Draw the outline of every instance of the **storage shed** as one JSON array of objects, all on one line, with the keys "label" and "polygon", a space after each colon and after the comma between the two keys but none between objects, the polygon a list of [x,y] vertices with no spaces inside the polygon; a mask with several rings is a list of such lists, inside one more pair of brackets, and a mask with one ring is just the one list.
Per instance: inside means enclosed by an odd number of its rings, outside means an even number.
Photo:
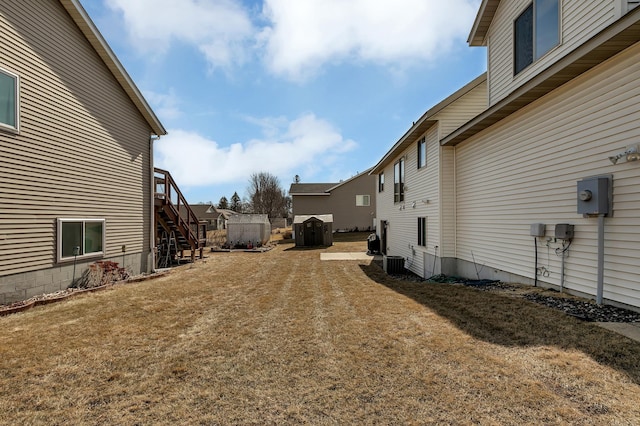
[{"label": "storage shed", "polygon": [[229,217],[227,224],[227,242],[232,247],[238,245],[249,246],[247,245],[255,246],[264,245],[270,241],[271,227],[267,214],[236,214]]},{"label": "storage shed", "polygon": [[331,246],[333,243],[333,233],[332,229],[333,223],[333,214],[325,214],[323,215],[295,215],[293,223],[293,228],[295,235],[295,246]]}]

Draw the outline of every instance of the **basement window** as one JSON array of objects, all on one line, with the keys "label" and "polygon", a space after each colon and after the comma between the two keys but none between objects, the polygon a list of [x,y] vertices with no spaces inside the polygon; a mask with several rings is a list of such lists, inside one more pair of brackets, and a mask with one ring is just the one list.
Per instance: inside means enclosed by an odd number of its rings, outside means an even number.
[{"label": "basement window", "polygon": [[7,129],[13,131],[19,131],[19,77],[15,74],[0,68],[0,128]]},{"label": "basement window", "polygon": [[58,241],[57,254],[58,261],[72,260],[76,258],[101,256],[104,255],[105,238],[105,219],[65,219],[59,218],[57,226],[57,239]]}]

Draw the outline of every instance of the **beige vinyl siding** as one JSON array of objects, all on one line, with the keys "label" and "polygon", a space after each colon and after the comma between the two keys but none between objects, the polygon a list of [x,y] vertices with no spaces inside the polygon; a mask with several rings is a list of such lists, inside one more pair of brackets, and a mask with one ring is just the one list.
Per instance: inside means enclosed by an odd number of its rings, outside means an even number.
[{"label": "beige vinyl siding", "polygon": [[488,105],[486,80],[478,85],[468,92],[450,104],[432,118],[439,121],[440,140],[444,138],[474,117],[486,109]]},{"label": "beige vinyl siding", "polygon": [[572,0],[561,0],[561,44],[517,75],[513,76],[513,23],[532,0],[501,1],[488,34],[489,47],[488,52],[488,64],[489,103],[493,105],[553,63],[557,61],[581,44],[613,22],[617,18],[616,7],[620,0],[604,0],[594,1]]},{"label": "beige vinyl siding", "polygon": [[[595,294],[597,249],[597,220],[576,214],[576,182],[586,177],[604,174],[614,174],[614,216],[605,220],[605,275],[604,298],[640,307],[640,263],[636,255],[640,250],[640,170],[637,162],[612,165],[607,158],[640,141],[640,43],[476,136],[456,147],[457,195],[457,258],[473,262],[472,251],[478,264],[533,278],[534,262],[533,237],[528,236],[530,223],[545,222],[547,236],[552,237],[556,223],[570,223],[575,225],[575,239],[570,249],[565,268],[565,287],[584,293]],[[553,253],[558,244],[552,243],[548,250],[541,238],[539,253],[539,266],[544,266],[552,272],[549,278],[539,277],[541,281],[560,285],[560,258]]]},{"label": "beige vinyl siding", "polygon": [[455,156],[455,147],[440,147],[440,154],[441,158],[440,183],[439,191],[440,197],[440,207],[439,216],[441,219],[441,232],[439,250],[437,254],[442,257],[452,258],[456,256],[455,247],[456,225],[456,217]]},{"label": "beige vinyl siding", "polygon": [[[417,142],[413,143],[405,150],[397,155],[385,169],[385,191],[377,194],[377,221],[384,220],[389,221],[388,236],[388,255],[401,256],[406,259],[405,265],[408,269],[421,276],[424,276],[424,252],[434,254],[434,246],[440,245],[439,196],[439,154],[438,125],[434,124],[424,135],[427,143],[427,166],[417,169]],[[393,187],[394,165],[402,156],[405,161],[405,201],[400,203],[393,203]],[[424,247],[418,245],[417,227],[418,217],[427,217],[427,241]]]},{"label": "beige vinyl siding", "polygon": [[150,128],[124,91],[60,4],[56,1],[41,0],[33,1],[5,0],[0,18],[0,66],[20,75],[21,121],[19,135],[0,133],[0,181],[4,182],[0,196],[0,276],[54,266],[56,256],[56,218],[106,218],[106,238],[105,257],[120,255],[122,245],[126,244],[128,253],[146,253],[149,249],[150,219],[149,142]]}]

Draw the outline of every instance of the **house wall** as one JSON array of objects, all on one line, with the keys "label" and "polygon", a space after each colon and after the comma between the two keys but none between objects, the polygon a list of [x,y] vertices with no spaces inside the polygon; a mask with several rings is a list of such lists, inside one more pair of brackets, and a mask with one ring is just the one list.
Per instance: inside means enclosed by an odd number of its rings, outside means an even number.
[{"label": "house wall", "polygon": [[[329,195],[293,195],[293,215],[333,214],[333,229],[347,231],[357,229],[362,231],[372,229],[376,208],[376,200],[375,193],[377,186],[377,177],[365,174],[356,177],[331,191]],[[370,206],[356,206],[356,195],[370,195]]]},{"label": "house wall", "polygon": [[[127,265],[135,274],[150,268],[150,167],[149,138],[151,129],[116,80],[57,0],[3,0],[0,16],[0,67],[20,75],[20,133],[0,132],[0,213],[0,304],[63,288],[70,283],[70,264],[56,264],[56,218],[102,218],[106,220],[105,257],[122,263],[122,246],[126,244]],[[97,258],[78,262],[77,270],[82,271]]]},{"label": "house wall", "polygon": [[[578,293],[594,295],[596,291],[597,227],[595,219],[583,217],[576,212],[576,182],[586,177],[604,174],[613,174],[613,216],[605,220],[605,244],[604,298],[611,301],[640,307],[640,288],[638,284],[640,239],[640,162],[623,162],[613,165],[607,158],[640,141],[640,42],[618,55],[456,147],[457,214],[456,233],[456,256],[460,261],[459,267],[475,277],[473,263],[485,279],[506,272],[527,282],[534,278],[534,240],[529,235],[530,223],[546,223],[546,237],[553,238],[556,223],[575,224],[575,238],[569,250],[565,266],[565,288]],[[544,285],[560,285],[561,258],[554,253],[559,243],[552,240],[547,248],[545,238],[540,238],[538,266],[544,266],[550,273],[549,277],[537,277]]]},{"label": "house wall", "polygon": [[[435,254],[435,246],[440,246],[439,195],[438,187],[439,177],[439,159],[438,125],[436,124],[424,133],[427,143],[427,163],[425,167],[417,169],[417,143],[413,144],[397,155],[384,169],[385,177],[385,184],[384,191],[377,194],[377,212],[378,230],[380,230],[380,221],[384,220],[388,222],[386,255],[401,256],[405,258],[405,267],[411,271],[421,276],[425,275],[425,265],[431,268],[430,255]],[[402,156],[405,161],[405,202],[394,203],[394,165]],[[427,241],[425,246],[418,246],[417,230],[418,226],[418,217],[427,217]]]},{"label": "house wall", "polygon": [[513,75],[513,54],[514,50],[513,29],[514,21],[532,1],[530,0],[514,0],[510,1],[501,1],[488,33],[488,62],[489,100],[492,105],[499,101],[546,68],[560,59],[584,42],[615,21],[621,13],[621,0],[602,0],[585,2],[584,0],[561,0],[561,44],[517,75]]}]

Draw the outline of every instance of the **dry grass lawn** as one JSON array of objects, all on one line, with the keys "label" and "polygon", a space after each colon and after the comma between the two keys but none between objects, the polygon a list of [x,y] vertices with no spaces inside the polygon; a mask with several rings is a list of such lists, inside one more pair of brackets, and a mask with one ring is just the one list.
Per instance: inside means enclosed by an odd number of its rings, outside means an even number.
[{"label": "dry grass lawn", "polygon": [[415,283],[392,279],[368,261],[319,261],[321,251],[365,251],[364,233],[353,241],[339,241],[329,249],[297,250],[286,243],[267,253],[210,253],[206,261],[178,268],[166,277],[78,297],[0,319],[0,424],[300,424],[640,424],[640,344],[605,330],[524,300],[456,285]]}]

